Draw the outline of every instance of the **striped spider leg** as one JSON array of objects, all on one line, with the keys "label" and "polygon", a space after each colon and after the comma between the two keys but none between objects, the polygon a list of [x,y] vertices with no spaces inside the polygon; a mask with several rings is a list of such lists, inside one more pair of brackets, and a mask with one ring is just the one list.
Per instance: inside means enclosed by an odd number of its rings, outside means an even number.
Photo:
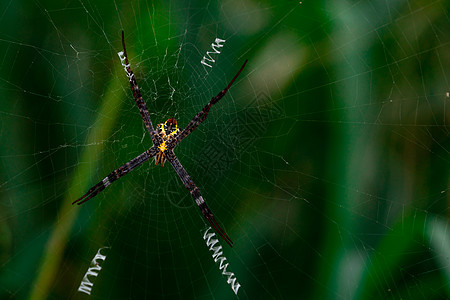
[{"label": "striped spider leg", "polygon": [[240,69],[225,89],[220,92],[214,97],[212,97],[209,103],[198,113],[194,117],[189,123],[177,137],[173,144],[168,147],[172,149],[199,126],[206,118],[212,105],[216,104],[221,98],[223,98],[234,82],[240,74],[244,68],[248,60],[246,60],[243,64]]},{"label": "striped spider leg", "polygon": [[160,150],[154,146],[149,149],[128,162],[112,172],[106,177],[101,181],[95,185],[84,195],[71,204],[78,204],[79,205],[87,201],[95,196],[102,191],[107,187],[113,182],[132,171],[134,169],[149,159],[155,156]]},{"label": "striped spider leg", "polygon": [[185,186],[187,188],[194,199],[197,205],[200,209],[203,215],[219,235],[232,247],[233,243],[232,241],[222,228],[219,225],[215,219],[211,211],[204,200],[199,190],[187,172],[181,164],[177,158],[172,150],[165,150],[165,156],[170,163]]},{"label": "striped spider leg", "polygon": [[162,142],[157,136],[154,129],[147,107],[145,102],[142,96],[133,72],[130,67],[127,55],[124,38],[124,33],[122,30],[122,41],[123,51],[119,52],[118,55],[120,59],[129,80],[135,101],[137,105],[144,123],[151,137],[154,144],[157,145]]}]

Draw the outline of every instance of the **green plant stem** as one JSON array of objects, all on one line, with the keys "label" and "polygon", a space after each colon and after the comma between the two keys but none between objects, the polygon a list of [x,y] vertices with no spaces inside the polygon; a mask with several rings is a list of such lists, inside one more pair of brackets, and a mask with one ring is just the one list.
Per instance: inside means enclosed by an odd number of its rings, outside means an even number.
[{"label": "green plant stem", "polygon": [[[41,299],[47,299],[53,283],[59,269],[69,236],[79,211],[78,206],[73,206],[71,203],[86,191],[89,183],[91,171],[95,166],[91,163],[80,163],[75,171],[59,212],[58,216],[53,227],[53,231],[44,250],[42,259],[38,273],[31,290],[30,299],[34,300]],[[117,119],[122,100],[122,93],[118,93],[120,84],[125,80],[125,75],[121,74],[122,68],[117,68],[114,73],[112,79],[109,83],[107,89],[107,93],[101,102],[102,104],[99,110],[94,124],[87,139],[87,146],[81,156],[81,162],[85,162],[90,161],[97,162],[104,146],[100,141],[105,141],[110,134]]]}]

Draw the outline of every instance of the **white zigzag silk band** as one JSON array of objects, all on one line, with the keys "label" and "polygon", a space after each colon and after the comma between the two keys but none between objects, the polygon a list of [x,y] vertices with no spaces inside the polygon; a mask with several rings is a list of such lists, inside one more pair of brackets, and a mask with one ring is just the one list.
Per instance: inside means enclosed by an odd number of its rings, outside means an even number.
[{"label": "white zigzag silk band", "polygon": [[225,263],[227,259],[223,256],[222,247],[219,243],[218,239],[215,238],[215,232],[208,233],[212,229],[209,227],[204,233],[203,237],[206,242],[207,247],[209,247],[209,250],[213,252],[212,257],[216,263],[219,262],[219,269],[222,270],[222,275],[228,276],[227,283],[231,285],[232,291],[237,295],[239,289],[241,285],[238,283],[234,273],[226,271],[229,263]]}]

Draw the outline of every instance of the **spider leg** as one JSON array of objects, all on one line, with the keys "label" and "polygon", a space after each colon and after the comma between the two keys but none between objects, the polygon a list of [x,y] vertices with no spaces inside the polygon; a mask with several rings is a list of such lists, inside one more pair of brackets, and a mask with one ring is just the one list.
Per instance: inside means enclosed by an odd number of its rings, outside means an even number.
[{"label": "spider leg", "polygon": [[101,181],[92,187],[88,192],[78,199],[71,204],[77,204],[79,205],[89,200],[105,189],[107,187],[113,182],[121,177],[125,175],[149,159],[155,156],[160,150],[154,146],[112,172],[106,177]]},{"label": "spider leg", "polygon": [[225,95],[244,68],[248,60],[245,60],[244,64],[242,65],[240,69],[230,82],[227,87],[216,95],[215,97],[211,98],[210,102],[198,113],[194,117],[186,127],[177,137],[175,144],[172,145],[171,149],[172,149],[193,131],[205,120],[212,105],[216,104],[221,98],[225,96]]},{"label": "spider leg", "polygon": [[167,150],[164,152],[167,159],[172,165],[174,169],[182,181],[185,186],[193,197],[197,205],[200,209],[203,215],[219,235],[232,247],[233,243],[229,237],[216,221],[211,211],[204,200],[199,190],[194,183],[175,155],[172,150]]},{"label": "spider leg", "polygon": [[158,145],[163,142],[158,139],[156,134],[145,102],[142,96],[133,72],[130,67],[127,55],[124,38],[124,33],[122,30],[122,40],[123,52],[117,52],[129,80],[135,101],[137,105],[144,123],[151,137],[154,144]]}]

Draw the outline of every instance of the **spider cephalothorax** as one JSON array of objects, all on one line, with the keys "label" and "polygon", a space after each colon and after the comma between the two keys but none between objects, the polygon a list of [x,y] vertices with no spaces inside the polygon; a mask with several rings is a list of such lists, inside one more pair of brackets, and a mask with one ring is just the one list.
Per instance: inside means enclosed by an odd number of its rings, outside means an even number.
[{"label": "spider cephalothorax", "polygon": [[157,132],[161,137],[164,141],[168,141],[174,137],[178,134],[179,130],[177,126],[177,122],[175,118],[170,118],[164,122],[157,125]]},{"label": "spider cephalothorax", "polygon": [[174,153],[173,150],[179,143],[199,126],[206,118],[211,107],[219,101],[225,95],[244,68],[247,62],[247,59],[240,69],[230,82],[228,86],[211,99],[209,103],[197,114],[181,132],[177,126],[177,122],[174,118],[170,118],[165,122],[157,125],[156,129],[154,128],[145,102],[142,97],[141,93],[127,58],[123,30],[122,33],[122,41],[123,51],[118,53],[123,66],[129,80],[135,101],[145,125],[150,135],[154,145],[144,152],[112,172],[106,177],[95,185],[84,195],[72,203],[82,204],[98,194],[116,180],[125,175],[146,161],[154,157],[156,165],[160,164],[162,167],[167,159],[170,163],[177,174],[194,199],[201,212],[205,218],[226,242],[231,246],[233,243],[226,233],[218,224],[202,196],[199,190]]},{"label": "spider cephalothorax", "polygon": [[169,144],[173,143],[176,139],[179,132],[176,119],[170,117],[165,123],[161,123],[157,125],[156,134],[160,136],[163,142],[158,146],[159,151],[155,157],[155,165],[159,164],[162,168],[166,159],[164,153],[168,148]]}]

